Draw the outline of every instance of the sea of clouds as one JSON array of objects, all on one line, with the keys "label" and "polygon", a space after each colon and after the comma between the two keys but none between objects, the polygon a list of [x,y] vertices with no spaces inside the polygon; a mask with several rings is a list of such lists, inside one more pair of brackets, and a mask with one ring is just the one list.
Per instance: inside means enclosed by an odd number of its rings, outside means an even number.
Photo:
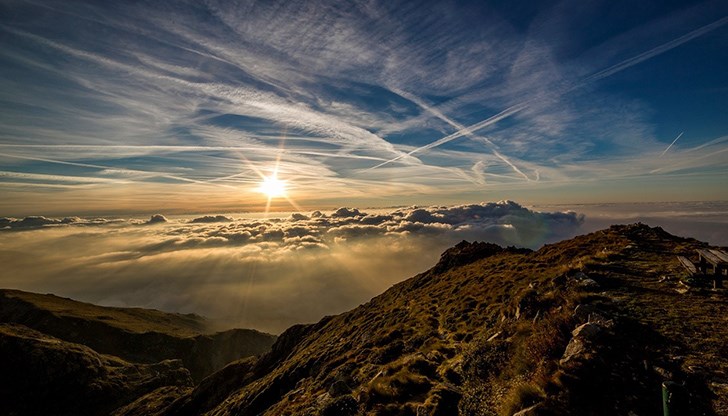
[{"label": "sea of clouds", "polygon": [[433,267],[444,250],[462,240],[477,240],[534,248],[578,234],[584,217],[573,212],[537,212],[510,201],[496,203],[366,210],[343,208],[328,212],[293,213],[283,218],[224,215],[167,218],[157,214],[148,219],[64,218],[29,217],[21,219],[0,218],[0,259],[3,265],[0,286],[61,295],[106,305],[151,307],[171,311],[199,313],[226,324],[255,328],[276,333],[295,323],[316,321],[325,315],[342,312],[368,300],[397,282]]},{"label": "sea of clouds", "polygon": [[566,206],[541,206],[530,209],[511,201],[481,204],[361,210],[354,208],[287,214],[281,217],[248,214],[166,217],[160,214],[141,219],[27,217],[22,219],[0,218],[0,287],[55,294],[110,306],[136,306],[205,315],[221,326],[247,327],[278,333],[294,323],[313,322],[326,315],[339,313],[361,304],[396,283],[432,267],[444,250],[462,240],[477,240],[533,248],[619,223],[644,222],[678,235],[694,237],[718,245],[728,245],[728,203],[628,204],[601,204]]}]

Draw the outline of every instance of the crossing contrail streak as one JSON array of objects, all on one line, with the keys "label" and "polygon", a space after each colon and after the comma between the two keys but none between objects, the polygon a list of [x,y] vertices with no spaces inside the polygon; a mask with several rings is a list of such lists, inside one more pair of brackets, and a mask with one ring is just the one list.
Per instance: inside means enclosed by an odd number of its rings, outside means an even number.
[{"label": "crossing contrail streak", "polygon": [[[409,100],[447,123],[454,127],[459,131],[465,131],[467,127],[453,120],[437,109],[429,105],[417,96],[402,90],[395,88],[390,88],[391,91]],[[486,144],[491,148],[494,155],[505,163],[510,167],[518,174],[524,177],[527,181],[531,179],[525,174],[507,157],[498,151],[497,147],[489,138],[482,136],[475,136],[472,134],[466,133],[466,135],[472,139],[477,139],[484,142]]]},{"label": "crossing contrail streak", "polygon": [[398,156],[394,159],[388,160],[368,169],[364,172],[373,170],[419,152],[431,149],[463,136],[472,134],[476,131],[493,124],[518,112],[527,107],[526,104],[517,104],[485,120],[459,130],[434,142],[415,149],[403,155]]},{"label": "crossing contrail streak", "polygon": [[[548,96],[550,98],[564,94],[619,72],[666,52],[722,26],[728,23],[728,16],[724,17],[656,47],[592,74],[572,87]],[[537,99],[534,98],[510,107],[503,111],[487,119],[457,131],[436,141],[412,150],[404,155],[400,155],[363,171],[364,172],[370,171],[394,162],[411,155],[437,147],[465,135],[470,135],[481,129],[494,124],[523,110]]]}]

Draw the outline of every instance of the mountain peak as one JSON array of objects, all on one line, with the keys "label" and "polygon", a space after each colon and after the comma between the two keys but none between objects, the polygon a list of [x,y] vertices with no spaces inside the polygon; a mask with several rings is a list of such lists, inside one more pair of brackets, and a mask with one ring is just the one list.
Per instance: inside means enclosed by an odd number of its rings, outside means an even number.
[{"label": "mountain peak", "polygon": [[484,242],[469,242],[465,240],[448,249],[441,255],[440,259],[433,269],[434,272],[440,272],[460,266],[501,253],[519,253],[524,254],[532,251],[529,249],[523,248],[521,249],[513,247],[504,248],[496,244]]}]

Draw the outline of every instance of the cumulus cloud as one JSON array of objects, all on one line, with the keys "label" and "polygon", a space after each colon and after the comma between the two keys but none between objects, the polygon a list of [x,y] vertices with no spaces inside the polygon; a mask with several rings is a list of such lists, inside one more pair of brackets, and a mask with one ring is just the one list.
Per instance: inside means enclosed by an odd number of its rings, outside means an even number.
[{"label": "cumulus cloud", "polygon": [[168,222],[167,218],[164,215],[160,214],[155,214],[150,217],[150,219],[144,224],[157,224],[164,223]]},{"label": "cumulus cloud", "polygon": [[[278,332],[295,323],[314,321],[327,314],[342,312],[368,300],[393,284],[433,266],[443,251],[463,239],[484,241],[535,248],[545,243],[569,237],[579,232],[583,217],[573,212],[537,212],[510,201],[454,206],[413,207],[370,211],[344,207],[330,212],[297,213],[283,218],[234,218],[210,216],[168,219],[159,213],[146,221],[132,219],[116,225],[79,229],[92,220],[31,217],[26,220],[0,220],[4,228],[16,223],[35,224],[25,232],[0,235],[0,261],[5,266],[0,286],[54,293],[108,305],[150,307],[173,311],[198,313],[237,325]],[[151,222],[155,227],[138,227]]]},{"label": "cumulus cloud", "polygon": [[232,218],[221,215],[217,215],[215,216],[206,216],[195,218],[190,221],[192,223],[206,223],[225,222],[229,222],[233,221]]},{"label": "cumulus cloud", "polygon": [[0,227],[15,228],[37,228],[50,225],[54,225],[67,224],[75,222],[75,218],[54,219],[41,216],[29,216],[22,219],[4,218],[0,218]]},{"label": "cumulus cloud", "polygon": [[77,217],[49,218],[42,216],[30,216],[19,219],[6,217],[0,218],[0,230],[28,230],[46,227],[71,225],[84,226],[102,225],[119,222],[124,220],[107,219],[103,218],[84,219]]},{"label": "cumulus cloud", "polygon": [[361,212],[358,209],[352,208],[343,207],[338,209],[331,214],[331,217],[336,218],[351,218],[361,216]]}]

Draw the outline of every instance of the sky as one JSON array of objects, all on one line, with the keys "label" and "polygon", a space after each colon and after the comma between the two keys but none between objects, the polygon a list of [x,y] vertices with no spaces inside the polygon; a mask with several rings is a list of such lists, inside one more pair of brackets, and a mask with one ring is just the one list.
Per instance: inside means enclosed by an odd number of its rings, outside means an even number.
[{"label": "sky", "polygon": [[[412,1],[257,1],[4,1],[0,10],[0,216],[212,213],[333,209],[340,206],[373,207],[472,203],[508,199],[530,204],[728,200],[728,47],[728,4],[724,1]],[[276,196],[259,192],[264,178],[276,177],[285,188]]]}]

